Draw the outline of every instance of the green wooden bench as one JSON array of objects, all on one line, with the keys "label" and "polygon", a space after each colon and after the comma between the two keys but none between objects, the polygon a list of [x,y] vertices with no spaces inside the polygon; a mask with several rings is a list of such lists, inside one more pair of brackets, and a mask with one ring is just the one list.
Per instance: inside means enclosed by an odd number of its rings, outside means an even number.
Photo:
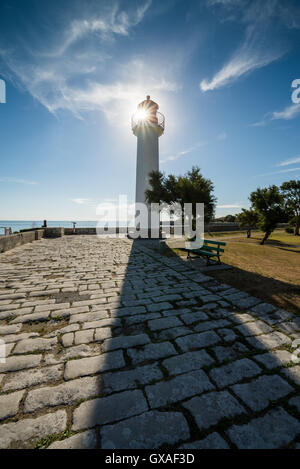
[{"label": "green wooden bench", "polygon": [[202,241],[203,241],[203,246],[199,248],[195,247],[185,247],[184,251],[187,251],[187,259],[191,258],[191,253],[198,257],[206,257],[207,261],[207,265],[210,265],[210,259],[216,257],[218,258],[218,264],[221,264],[220,256],[224,251],[223,247],[225,247],[227,243],[217,241],[202,239],[204,240],[196,240],[196,243]]}]

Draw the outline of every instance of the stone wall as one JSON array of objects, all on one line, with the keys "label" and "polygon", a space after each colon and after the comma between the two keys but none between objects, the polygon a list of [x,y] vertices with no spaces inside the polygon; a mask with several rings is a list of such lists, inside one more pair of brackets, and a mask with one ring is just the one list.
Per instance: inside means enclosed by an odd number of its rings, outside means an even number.
[{"label": "stone wall", "polygon": [[2,253],[21,245],[28,243],[30,243],[34,241],[42,238],[44,233],[44,230],[32,230],[34,231],[30,231],[11,235],[7,236],[0,236],[0,253]]}]

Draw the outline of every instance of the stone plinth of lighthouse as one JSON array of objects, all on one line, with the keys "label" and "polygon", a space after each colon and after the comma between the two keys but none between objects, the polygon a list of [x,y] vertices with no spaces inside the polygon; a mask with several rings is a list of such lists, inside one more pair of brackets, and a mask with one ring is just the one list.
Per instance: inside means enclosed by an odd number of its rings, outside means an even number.
[{"label": "stone plinth of lighthouse", "polygon": [[[153,171],[159,171],[159,137],[164,133],[165,125],[165,117],[158,111],[159,107],[158,104],[151,100],[149,95],[146,99],[138,105],[137,111],[132,118],[132,129],[133,133],[137,138],[137,155],[136,178],[136,195],[135,199],[137,208],[140,203],[146,204],[145,191],[150,188],[149,179],[149,174]],[[141,229],[151,228],[149,217],[146,226],[139,225]],[[137,211],[136,213],[136,220],[137,218]]]}]

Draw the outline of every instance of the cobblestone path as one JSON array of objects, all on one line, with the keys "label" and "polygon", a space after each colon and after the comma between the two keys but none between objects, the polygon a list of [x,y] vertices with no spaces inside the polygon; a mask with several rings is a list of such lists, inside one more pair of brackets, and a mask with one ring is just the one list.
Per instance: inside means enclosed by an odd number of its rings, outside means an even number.
[{"label": "cobblestone path", "polygon": [[300,337],[300,318],[203,275],[181,260],[162,257],[147,247],[144,242],[116,239],[100,239],[95,236],[71,236],[52,240],[43,239],[0,255],[0,337],[6,344],[6,361],[0,364],[0,448],[186,448],[300,448],[300,365],[292,361],[292,341]]}]

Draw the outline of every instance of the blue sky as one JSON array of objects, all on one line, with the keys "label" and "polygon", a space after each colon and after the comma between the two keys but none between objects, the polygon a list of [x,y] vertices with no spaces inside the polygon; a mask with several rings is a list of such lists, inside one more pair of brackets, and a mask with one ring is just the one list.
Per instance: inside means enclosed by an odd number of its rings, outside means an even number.
[{"label": "blue sky", "polygon": [[130,118],[137,105],[148,94],[158,103],[166,118],[166,130],[160,141],[160,170],[181,175],[195,165],[200,166],[202,173],[213,181],[218,202],[217,216],[235,213],[248,206],[249,192],[258,188],[300,177],[300,104],[292,102],[292,81],[300,78],[300,5],[298,0],[188,0],[127,0],[46,0],[2,0],[0,6],[0,76],[6,83],[6,104],[0,104],[0,219],[49,219],[96,220],[96,205],[109,206],[122,194],[127,194],[129,202],[133,202],[135,189],[136,139],[130,130]]}]

